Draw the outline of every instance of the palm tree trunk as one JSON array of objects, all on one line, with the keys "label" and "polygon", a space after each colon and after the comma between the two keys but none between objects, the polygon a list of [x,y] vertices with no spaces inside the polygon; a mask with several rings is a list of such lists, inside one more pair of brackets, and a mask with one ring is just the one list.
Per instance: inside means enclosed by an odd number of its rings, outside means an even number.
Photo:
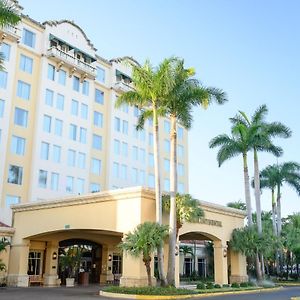
[{"label": "palm tree trunk", "polygon": [[250,188],[249,177],[247,161],[247,153],[243,153],[243,159],[244,177],[245,196],[246,201],[247,213],[248,220],[248,224],[250,227],[253,223],[252,218],[251,203]]},{"label": "palm tree trunk", "polygon": [[[277,187],[277,236],[280,237],[281,235],[282,226],[281,217],[281,197],[280,184],[278,184]],[[275,254],[277,254],[278,265],[277,266],[277,273],[279,274],[281,273],[282,255],[281,251],[279,251]]]},{"label": "palm tree trunk", "polygon": [[256,262],[256,270],[257,278],[258,282],[261,282],[262,280],[261,268],[259,259],[259,255],[257,251],[255,260]]},{"label": "palm tree trunk", "polygon": [[169,231],[169,244],[168,267],[167,280],[169,285],[175,285],[175,258],[176,236],[176,204],[177,182],[177,143],[176,120],[176,116],[172,115],[174,116],[170,116],[171,122],[170,144],[171,148],[170,159],[170,208]]},{"label": "palm tree trunk", "polygon": [[[160,180],[160,173],[159,140],[159,132],[158,121],[157,110],[155,106],[153,108],[153,136],[154,158],[155,180],[155,189],[156,211],[156,222],[162,225],[162,198]],[[163,245],[157,248],[158,265],[159,279],[161,283],[161,287],[166,285],[166,279],[164,273],[164,266],[163,249]]]},{"label": "palm tree trunk", "polygon": [[272,195],[272,216],[273,232],[275,236],[277,236],[277,232],[276,217],[276,209],[275,192],[273,187],[271,191]]},{"label": "palm tree trunk", "polygon": [[152,260],[143,259],[146,269],[148,284],[148,286],[152,286],[151,274],[151,270],[150,261]]}]

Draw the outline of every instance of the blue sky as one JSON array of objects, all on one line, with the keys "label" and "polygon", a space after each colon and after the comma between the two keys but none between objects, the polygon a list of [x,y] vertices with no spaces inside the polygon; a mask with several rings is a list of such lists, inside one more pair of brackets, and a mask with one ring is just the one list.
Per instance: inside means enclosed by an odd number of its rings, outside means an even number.
[{"label": "blue sky", "polygon": [[[190,187],[191,194],[199,199],[224,204],[244,198],[242,164],[241,157],[234,158],[218,168],[216,160],[216,151],[208,148],[208,140],[221,133],[229,133],[230,125],[228,119],[241,109],[250,115],[260,104],[267,104],[269,110],[268,121],[282,121],[292,129],[293,137],[287,140],[278,140],[278,144],[284,148],[284,155],[278,161],[300,161],[300,128],[299,124],[300,102],[300,34],[300,1],[254,0],[193,0],[153,0],[149,1],[127,0],[84,0],[45,1],[31,0],[19,0],[20,4],[24,7],[24,13],[38,21],[66,19],[73,20],[82,28],[98,50],[98,54],[108,59],[126,55],[132,56],[141,62],[149,58],[155,66],[164,58],[174,55],[184,58],[187,66],[196,68],[198,78],[205,84],[221,88],[227,92],[229,101],[226,105],[209,107],[206,111],[196,108],[194,114],[194,123],[189,135]],[[300,198],[291,189],[285,188],[282,195],[284,215],[300,210]],[[262,154],[259,159],[262,168],[269,164],[276,163],[276,159],[270,155]],[[271,209],[270,192],[265,191],[262,196],[262,205],[264,209]],[[249,158],[250,172],[252,176],[252,154]]]}]

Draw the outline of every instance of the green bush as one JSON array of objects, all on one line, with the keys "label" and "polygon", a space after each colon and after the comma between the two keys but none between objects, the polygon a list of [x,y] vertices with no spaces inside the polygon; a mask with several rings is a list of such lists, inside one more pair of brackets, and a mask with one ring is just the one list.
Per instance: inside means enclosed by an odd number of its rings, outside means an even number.
[{"label": "green bush", "polygon": [[215,283],[214,288],[219,289],[217,288],[221,288],[221,285],[217,284],[216,285]]},{"label": "green bush", "polygon": [[249,287],[253,287],[256,286],[256,283],[252,281],[249,281],[248,284]]},{"label": "green bush", "polygon": [[203,283],[201,282],[197,284],[197,289],[206,289],[206,285]]},{"label": "green bush", "polygon": [[239,283],[235,282],[231,284],[231,287],[234,288],[239,288],[240,287]]},{"label": "green bush", "polygon": [[241,282],[240,285],[240,287],[248,287],[249,286],[248,282]]},{"label": "green bush", "polygon": [[231,286],[228,284],[223,284],[222,287],[225,288],[229,288]]},{"label": "green bush", "polygon": [[208,289],[213,289],[214,287],[214,283],[210,282],[207,282],[206,287]]}]

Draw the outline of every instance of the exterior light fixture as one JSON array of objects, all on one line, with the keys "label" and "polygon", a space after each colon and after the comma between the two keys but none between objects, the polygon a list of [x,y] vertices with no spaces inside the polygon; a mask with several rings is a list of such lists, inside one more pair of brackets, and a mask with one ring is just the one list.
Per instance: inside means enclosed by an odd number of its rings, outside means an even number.
[{"label": "exterior light fixture", "polygon": [[55,252],[53,252],[52,257],[53,260],[56,260],[57,258],[57,253]]},{"label": "exterior light fixture", "polygon": [[223,249],[223,257],[227,257],[227,249]]},{"label": "exterior light fixture", "polygon": [[108,261],[112,261],[112,255],[110,253],[108,256]]}]

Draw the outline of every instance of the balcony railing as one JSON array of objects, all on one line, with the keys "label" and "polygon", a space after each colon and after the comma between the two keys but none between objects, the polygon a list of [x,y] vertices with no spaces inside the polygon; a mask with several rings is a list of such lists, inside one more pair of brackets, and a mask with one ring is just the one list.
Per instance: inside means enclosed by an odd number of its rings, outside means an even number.
[{"label": "balcony railing", "polygon": [[59,61],[69,65],[69,66],[74,67],[78,70],[91,76],[94,78],[96,75],[96,68],[95,68],[89,64],[84,62],[69,54],[55,47],[52,47],[48,49],[47,54],[48,57],[53,57],[57,59]]},{"label": "balcony railing", "polygon": [[2,32],[2,36],[5,35],[4,37],[9,37],[13,39],[14,40],[19,40],[21,37],[21,30],[18,28],[13,26],[7,25],[1,28],[0,27],[0,32]]},{"label": "balcony railing", "polygon": [[124,92],[132,91],[133,89],[133,88],[130,84],[126,83],[123,81],[118,81],[114,84],[116,85],[114,86],[116,91],[121,92],[121,93]]}]

